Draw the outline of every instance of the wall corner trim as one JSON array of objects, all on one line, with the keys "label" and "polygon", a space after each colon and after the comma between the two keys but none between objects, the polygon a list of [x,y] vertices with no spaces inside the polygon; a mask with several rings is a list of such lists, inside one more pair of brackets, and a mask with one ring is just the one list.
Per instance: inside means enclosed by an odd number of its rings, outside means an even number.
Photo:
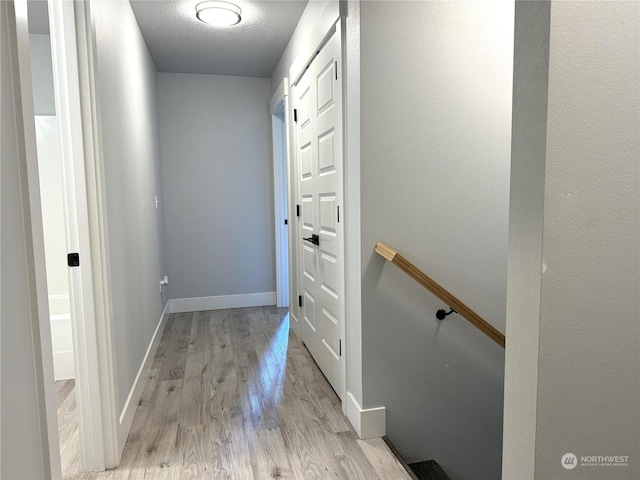
[{"label": "wall corner trim", "polygon": [[170,313],[170,301],[167,301],[164,308],[141,365],[121,413],[119,418],[118,435],[119,456],[121,456],[123,450],[132,425],[135,414],[147,380],[150,373],[152,364]]},{"label": "wall corner trim", "polygon": [[217,296],[174,299],[169,300],[169,309],[170,313],[180,313],[211,310],[272,305],[276,305],[276,292],[263,292],[259,293]]},{"label": "wall corner trim", "polygon": [[358,402],[349,391],[347,394],[347,418],[360,438],[363,439],[386,436],[386,406],[364,409],[360,406]]}]

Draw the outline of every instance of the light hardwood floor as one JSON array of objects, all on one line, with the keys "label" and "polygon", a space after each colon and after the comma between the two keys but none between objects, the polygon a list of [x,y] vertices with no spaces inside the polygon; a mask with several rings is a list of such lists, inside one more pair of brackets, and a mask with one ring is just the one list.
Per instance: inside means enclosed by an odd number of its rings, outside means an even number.
[{"label": "light hardwood floor", "polygon": [[366,440],[357,439],[341,411],[340,401],[305,348],[289,331],[288,310],[272,307],[257,307],[170,315],[125,447],[121,464],[117,469],[99,473],[80,472],[77,425],[75,418],[75,397],[73,381],[56,382],[64,480],[139,480],[223,479],[248,480],[277,479],[404,480],[410,477],[381,438]]}]

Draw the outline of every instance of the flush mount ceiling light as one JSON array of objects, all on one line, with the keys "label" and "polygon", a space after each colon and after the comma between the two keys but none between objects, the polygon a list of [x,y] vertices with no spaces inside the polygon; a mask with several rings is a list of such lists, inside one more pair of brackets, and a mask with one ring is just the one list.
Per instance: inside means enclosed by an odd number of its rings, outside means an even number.
[{"label": "flush mount ceiling light", "polygon": [[231,3],[222,1],[206,1],[199,3],[196,7],[196,15],[199,20],[205,23],[215,26],[230,26],[238,24],[241,20],[241,9],[237,6]]}]

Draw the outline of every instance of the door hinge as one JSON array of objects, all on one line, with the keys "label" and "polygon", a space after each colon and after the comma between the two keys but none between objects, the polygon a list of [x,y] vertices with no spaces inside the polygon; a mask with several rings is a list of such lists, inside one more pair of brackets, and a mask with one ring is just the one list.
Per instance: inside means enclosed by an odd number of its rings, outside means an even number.
[{"label": "door hinge", "polygon": [[339,224],[340,220],[340,210],[338,205],[337,207],[337,221]]},{"label": "door hinge", "polygon": [[284,224],[287,225],[288,225],[288,219],[284,219]]},{"label": "door hinge", "polygon": [[80,265],[79,254],[80,253],[69,253],[67,256],[67,262],[69,267],[77,267]]},{"label": "door hinge", "polygon": [[300,294],[298,300],[299,307],[303,307],[303,296],[301,295]]},{"label": "door hinge", "polygon": [[300,205],[296,205],[296,216],[299,217],[300,217]]},{"label": "door hinge", "polygon": [[338,80],[338,62],[336,59],[335,64],[335,79]]},{"label": "door hinge", "polygon": [[339,355],[341,358],[342,354],[342,341],[340,338],[339,343]]},{"label": "door hinge", "polygon": [[294,122],[297,123],[297,109],[295,109],[293,110],[294,116]]}]

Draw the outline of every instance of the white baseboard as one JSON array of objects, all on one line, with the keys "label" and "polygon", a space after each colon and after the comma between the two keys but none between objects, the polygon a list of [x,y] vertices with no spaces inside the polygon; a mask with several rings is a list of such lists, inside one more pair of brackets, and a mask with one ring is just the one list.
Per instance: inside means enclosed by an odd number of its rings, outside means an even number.
[{"label": "white baseboard", "polygon": [[265,292],[259,293],[232,295],[173,299],[169,300],[171,313],[178,313],[235,308],[274,305],[276,304],[276,292]]},{"label": "white baseboard", "polygon": [[356,432],[361,439],[380,437],[386,435],[386,414],[385,407],[380,407],[365,409],[362,408],[350,392],[347,392],[347,417]]},{"label": "white baseboard", "polygon": [[167,302],[161,316],[144,357],[141,365],[123,409],[119,418],[118,435],[119,454],[121,455],[131,428],[135,414],[137,408],[141,397],[159,344],[168,318],[170,314],[169,302]]},{"label": "white baseboard", "polygon": [[54,376],[55,380],[75,379],[75,375],[74,358],[73,351],[63,351],[61,352],[53,352],[53,358]]}]

